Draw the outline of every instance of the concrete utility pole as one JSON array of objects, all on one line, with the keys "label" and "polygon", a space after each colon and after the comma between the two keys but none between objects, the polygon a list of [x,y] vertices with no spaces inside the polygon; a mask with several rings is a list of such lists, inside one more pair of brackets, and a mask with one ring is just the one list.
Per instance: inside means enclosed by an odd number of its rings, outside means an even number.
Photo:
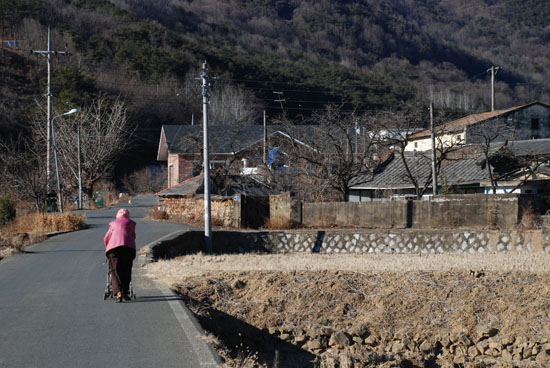
[{"label": "concrete utility pole", "polygon": [[51,73],[51,55],[53,54],[68,55],[67,50],[61,51],[51,51],[51,30],[48,26],[48,46],[47,50],[32,50],[32,54],[37,54],[46,55],[47,61],[47,126],[47,155],[46,159],[47,177],[47,189],[49,193],[50,187],[50,176],[51,172],[50,167],[51,135],[51,109],[52,111],[51,102]]},{"label": "concrete utility pole", "polygon": [[433,103],[430,103],[430,125],[431,133],[432,155],[432,178],[433,196],[437,196],[438,185],[437,181],[436,164],[436,155],[435,132],[434,128],[433,109]]},{"label": "concrete utility pole", "polygon": [[491,73],[491,111],[495,111],[495,76],[497,73],[501,68],[500,67],[490,66],[492,67],[486,71]]},{"label": "concrete utility pole", "polygon": [[203,107],[203,156],[204,192],[204,199],[205,243],[206,251],[210,254],[212,251],[212,241],[211,206],[210,183],[209,154],[208,127],[208,89],[210,85],[210,79],[207,74],[206,61],[203,64],[201,77],[202,85]]}]

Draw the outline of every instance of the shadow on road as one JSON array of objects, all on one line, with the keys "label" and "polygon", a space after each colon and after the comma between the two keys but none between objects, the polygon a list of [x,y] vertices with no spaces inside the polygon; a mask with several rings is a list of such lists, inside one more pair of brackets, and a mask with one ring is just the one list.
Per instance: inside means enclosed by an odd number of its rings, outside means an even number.
[{"label": "shadow on road", "polygon": [[101,250],[81,249],[67,249],[63,250],[56,250],[36,251],[22,251],[22,253],[27,254],[40,254],[59,253],[70,253],[91,252],[99,252],[103,253],[106,251],[99,249]]}]

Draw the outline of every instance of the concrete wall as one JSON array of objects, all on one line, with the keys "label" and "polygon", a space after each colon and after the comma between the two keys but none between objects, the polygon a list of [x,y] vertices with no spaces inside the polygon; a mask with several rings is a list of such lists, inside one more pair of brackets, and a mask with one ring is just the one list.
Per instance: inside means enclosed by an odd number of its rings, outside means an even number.
[{"label": "concrete wall", "polygon": [[525,195],[494,195],[475,194],[471,195],[456,195],[436,196],[429,200],[414,200],[370,202],[303,203],[303,224],[309,227],[330,227],[334,226],[372,228],[430,228],[513,229],[520,223],[524,210],[529,207],[537,214],[543,214],[550,209],[548,198]]},{"label": "concrete wall", "polygon": [[290,191],[279,195],[271,195],[269,198],[269,217],[272,224],[279,224],[283,225],[300,224],[302,223],[302,202],[290,196]]},{"label": "concrete wall", "polygon": [[[353,253],[357,254],[372,253],[393,253],[406,254],[477,253],[506,251],[511,252],[550,252],[550,231],[537,230],[529,231],[509,231],[479,230],[475,231],[457,230],[349,230],[309,231],[298,230],[294,231],[213,231],[212,236],[213,252],[218,253],[246,253],[251,252],[274,253],[311,252],[332,254]],[[190,231],[182,234],[176,239],[169,239],[143,251],[153,259],[167,258],[204,251],[204,232]]]}]

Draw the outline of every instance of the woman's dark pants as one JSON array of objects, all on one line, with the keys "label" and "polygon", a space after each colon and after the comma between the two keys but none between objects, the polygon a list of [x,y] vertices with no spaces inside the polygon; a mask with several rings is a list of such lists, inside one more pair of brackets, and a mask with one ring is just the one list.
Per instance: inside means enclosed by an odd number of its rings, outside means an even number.
[{"label": "woman's dark pants", "polygon": [[136,254],[136,250],[132,248],[124,246],[119,246],[108,251],[106,255],[109,261],[109,267],[111,274],[111,282],[113,289],[113,293],[116,295],[119,291],[124,295],[128,294],[131,278],[132,264]]}]

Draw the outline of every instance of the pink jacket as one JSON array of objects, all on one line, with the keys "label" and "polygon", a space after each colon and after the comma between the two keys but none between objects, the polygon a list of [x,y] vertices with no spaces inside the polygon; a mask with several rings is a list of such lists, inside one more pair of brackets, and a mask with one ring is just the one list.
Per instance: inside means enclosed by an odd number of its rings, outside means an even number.
[{"label": "pink jacket", "polygon": [[134,249],[136,248],[135,237],[136,239],[135,229],[136,223],[132,220],[126,217],[121,217],[114,220],[109,223],[109,229],[106,234],[104,238],[104,243],[106,247],[106,252],[114,248],[121,246],[126,246]]}]

